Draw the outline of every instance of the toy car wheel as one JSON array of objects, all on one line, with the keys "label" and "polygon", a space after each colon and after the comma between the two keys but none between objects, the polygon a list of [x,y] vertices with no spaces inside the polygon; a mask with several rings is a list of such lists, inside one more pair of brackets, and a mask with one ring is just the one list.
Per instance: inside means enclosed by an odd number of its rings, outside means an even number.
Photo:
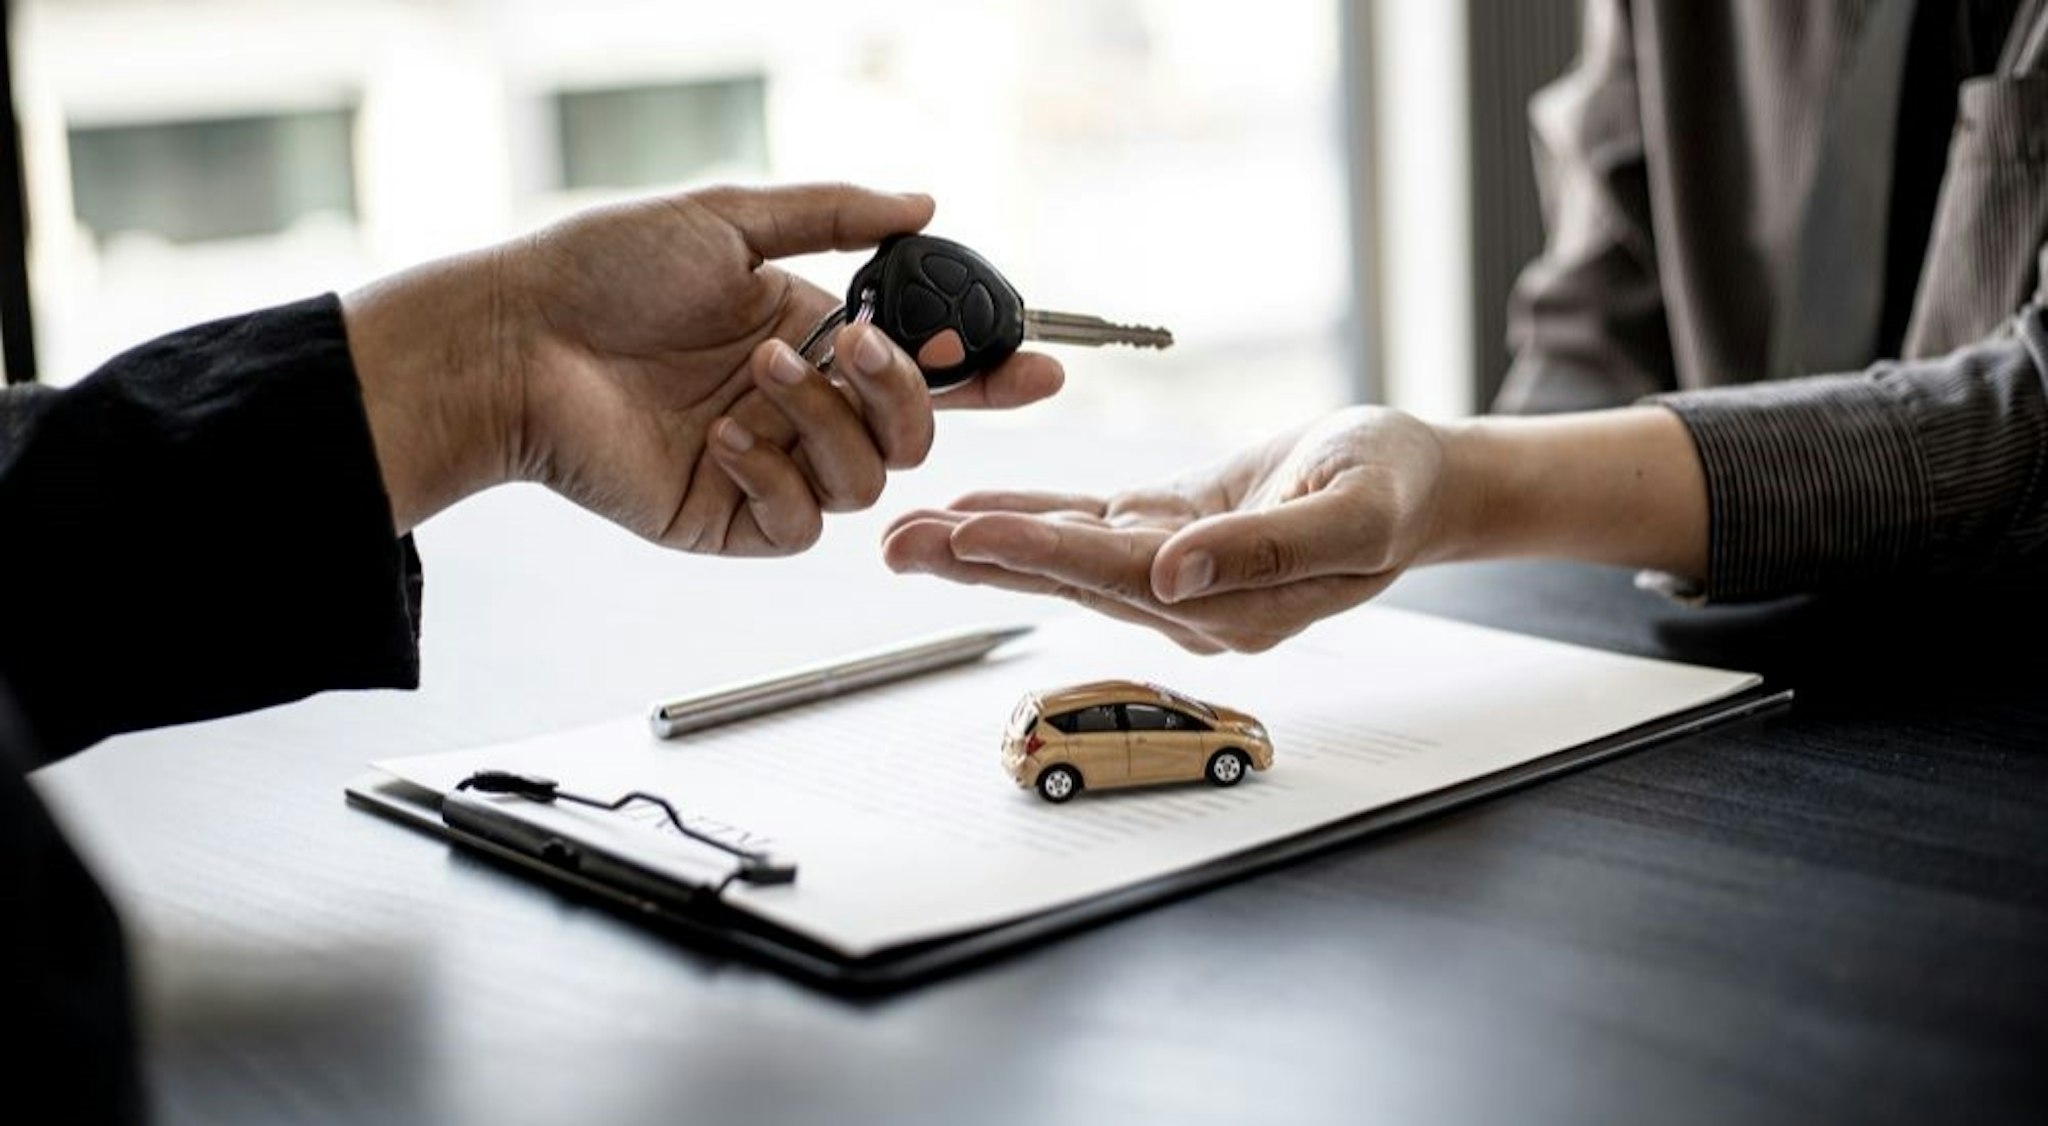
[{"label": "toy car wheel", "polygon": [[1242,752],[1234,749],[1226,749],[1217,752],[1211,757],[1206,766],[1206,775],[1212,783],[1218,786],[1233,786],[1243,778],[1248,766],[1247,760]]},{"label": "toy car wheel", "polygon": [[1081,790],[1082,786],[1079,774],[1067,766],[1054,766],[1041,774],[1037,782],[1037,790],[1044,799],[1055,804],[1067,802]]}]

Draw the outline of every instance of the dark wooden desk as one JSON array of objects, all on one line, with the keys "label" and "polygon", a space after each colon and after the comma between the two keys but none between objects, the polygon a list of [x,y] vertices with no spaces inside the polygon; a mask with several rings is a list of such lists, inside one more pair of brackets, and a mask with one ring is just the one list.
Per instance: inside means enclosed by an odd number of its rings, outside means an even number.
[{"label": "dark wooden desk", "polygon": [[[1462,566],[1409,575],[1391,602],[1584,643],[1768,670],[1805,694],[1791,712],[1654,749],[1131,918],[894,999],[854,1004],[682,947],[344,806],[340,786],[367,759],[590,720],[651,700],[676,668],[703,672],[757,604],[726,598],[692,619],[647,617],[707,576],[751,575],[782,612],[820,613],[848,589],[894,591],[896,619],[836,628],[828,614],[805,642],[764,642],[718,667],[763,666],[992,604],[879,573],[866,528],[818,563],[656,566],[637,547],[606,538],[583,563],[598,577],[642,568],[641,583],[589,582],[429,534],[428,690],[321,698],[261,715],[116,741],[40,779],[130,909],[145,988],[151,1071],[165,1121],[204,1123],[798,1123],[1818,1122],[2039,1121],[2048,1106],[2048,703],[2039,656],[2007,666],[1982,654],[1995,639],[2041,637],[2024,597],[1977,608],[1786,605],[1699,613],[1665,604],[1614,572],[1549,565]],[[521,644],[527,634],[618,638],[612,647]],[[833,568],[842,588],[789,581]],[[549,536],[520,509],[521,535]]]}]

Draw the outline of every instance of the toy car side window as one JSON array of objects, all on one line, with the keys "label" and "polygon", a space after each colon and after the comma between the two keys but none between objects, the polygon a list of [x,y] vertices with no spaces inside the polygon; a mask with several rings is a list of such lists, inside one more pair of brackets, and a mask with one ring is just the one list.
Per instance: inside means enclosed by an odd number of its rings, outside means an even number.
[{"label": "toy car side window", "polygon": [[1072,714],[1070,718],[1074,724],[1071,733],[1090,733],[1113,732],[1119,729],[1115,714],[1109,706],[1103,705],[1083,709]]},{"label": "toy car side window", "polygon": [[1187,731],[1205,731],[1210,730],[1209,725],[1194,717],[1171,709],[1163,709],[1166,719],[1166,728],[1170,730]]},{"label": "toy car side window", "polygon": [[1154,705],[1136,703],[1124,705],[1130,731],[1166,730],[1179,729],[1172,721],[1176,716],[1165,709]]},{"label": "toy car side window", "polygon": [[1044,721],[1063,733],[1072,735],[1077,729],[1076,723],[1077,713],[1070,712],[1047,717]]}]

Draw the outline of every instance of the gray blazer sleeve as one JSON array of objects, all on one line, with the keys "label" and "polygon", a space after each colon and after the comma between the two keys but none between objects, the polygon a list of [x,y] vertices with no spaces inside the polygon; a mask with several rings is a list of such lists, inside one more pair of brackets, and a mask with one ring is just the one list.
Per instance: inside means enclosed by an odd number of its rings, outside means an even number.
[{"label": "gray blazer sleeve", "polygon": [[1520,274],[1507,306],[1509,341],[1515,360],[1492,407],[1501,412],[1532,413],[1614,406],[1678,386],[1656,257],[1631,18],[1627,0],[1585,0],[1580,57],[1571,71],[1538,93],[1529,106],[1537,177],[1547,232],[1546,249]]},{"label": "gray blazer sleeve", "polygon": [[1681,416],[1696,444],[1706,476],[1710,516],[1709,570],[1703,595],[1709,601],[1730,601],[1875,583],[1906,576],[2010,578],[2039,573],[2048,565],[2048,499],[2042,480],[2048,449],[2048,399],[2042,377],[2048,370],[2048,321],[2038,303],[2017,317],[2006,332],[1938,358],[1879,364],[1865,372],[1652,396]]}]

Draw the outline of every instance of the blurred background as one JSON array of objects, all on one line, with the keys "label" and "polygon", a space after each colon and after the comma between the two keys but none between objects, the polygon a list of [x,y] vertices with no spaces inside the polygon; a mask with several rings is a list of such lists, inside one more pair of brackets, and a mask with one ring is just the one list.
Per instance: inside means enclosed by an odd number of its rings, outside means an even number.
[{"label": "blurred background", "polygon": [[[588,203],[707,183],[841,179],[934,193],[941,205],[932,229],[983,250],[1036,306],[1171,327],[1179,343],[1168,353],[1063,350],[1070,391],[1019,425],[1073,417],[1113,430],[1193,429],[1231,443],[1351,401],[1388,401],[1428,415],[1466,414],[1485,403],[1504,365],[1500,311],[1516,268],[1541,245],[1524,112],[1529,93],[1568,65],[1577,39],[1572,0],[1264,0],[1256,6],[1183,0],[751,0],[11,0],[6,23],[28,235],[21,257],[34,331],[8,341],[8,377],[69,384],[124,347],[189,323],[347,286],[422,260],[520,233]],[[836,254],[793,264],[818,284],[839,291],[861,256]]]}]

